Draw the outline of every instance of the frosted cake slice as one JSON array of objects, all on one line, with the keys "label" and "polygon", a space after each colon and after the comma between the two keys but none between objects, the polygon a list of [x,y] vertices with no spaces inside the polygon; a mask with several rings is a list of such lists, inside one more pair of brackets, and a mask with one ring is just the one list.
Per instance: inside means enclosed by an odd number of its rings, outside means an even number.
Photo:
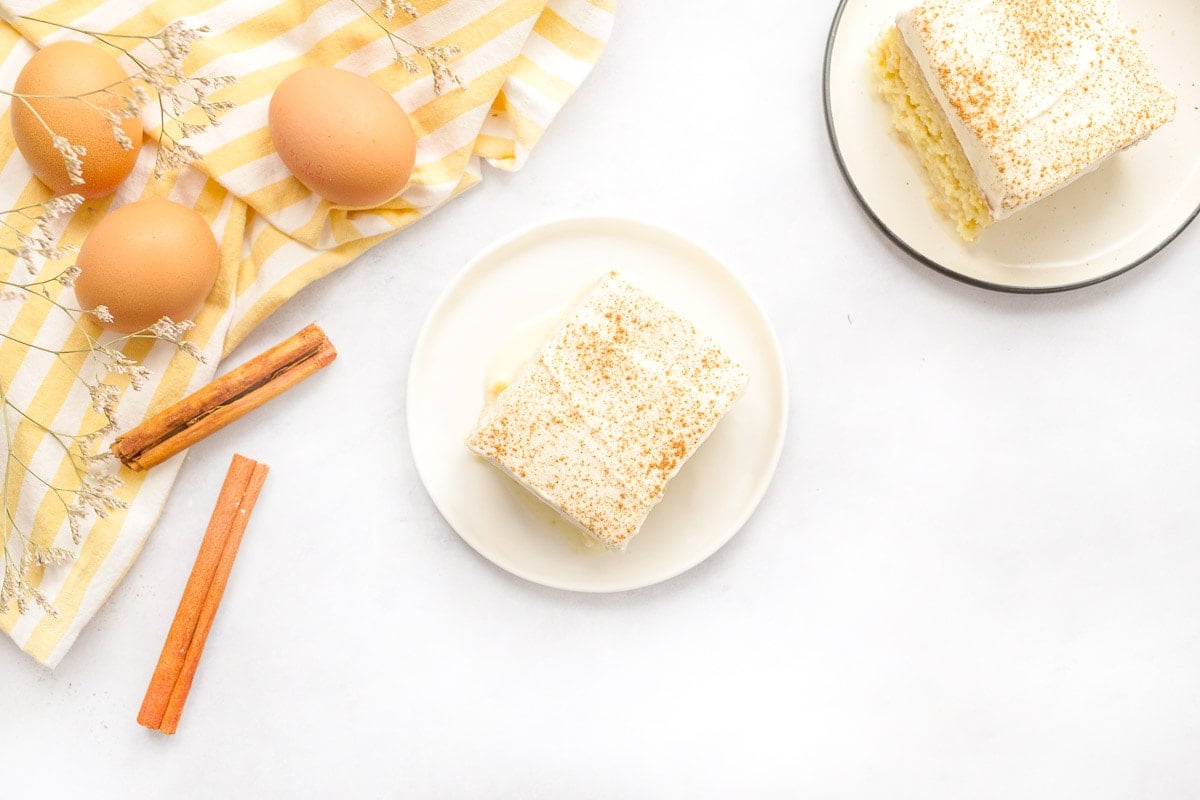
[{"label": "frosted cake slice", "polygon": [[895,128],[917,153],[930,180],[933,203],[955,223],[964,240],[973,241],[983,229],[1058,190],[1118,152],[1142,140],[1175,116],[1175,96],[1159,82],[1147,54],[1122,22],[1113,0],[927,0],[900,14],[878,44],[875,67],[881,92],[892,107]]},{"label": "frosted cake slice", "polygon": [[467,446],[505,472],[592,537],[612,549],[623,550],[661,498],[669,480],[705,440],[748,383],[748,375],[716,343],[675,312],[614,272],[589,291],[550,337],[538,353],[484,411],[476,430],[467,438]]}]

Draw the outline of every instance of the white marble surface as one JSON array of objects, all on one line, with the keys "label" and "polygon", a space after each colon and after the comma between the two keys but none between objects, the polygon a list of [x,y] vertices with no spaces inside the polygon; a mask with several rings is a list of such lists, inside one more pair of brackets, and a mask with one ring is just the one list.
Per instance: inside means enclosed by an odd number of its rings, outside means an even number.
[{"label": "white marble surface", "polygon": [[[0,795],[7,797],[463,797],[1184,798],[1200,796],[1200,369],[1200,227],[1151,262],[1107,284],[1060,296],[1005,296],[963,286],[910,261],[873,230],[842,183],[827,144],[820,107],[821,53],[834,2],[623,2],[609,53],[522,173],[489,175],[484,185],[295,299],[245,344],[235,361],[318,319],[342,353],[335,367],[193,450],[160,525],[125,582],[53,674],[0,642]],[[477,557],[441,520],[414,475],[403,422],[408,358],[421,320],[448,278],[491,239],[544,217],[572,213],[620,213],[668,225],[710,246],[747,280],[774,319],[791,369],[792,423],[777,479],[755,518],[722,552],[688,574],[654,588],[613,596],[573,595],[522,583]],[[235,449],[273,465],[271,477],[244,544],[178,736],[169,739],[137,727],[135,714],[230,455]]]}]

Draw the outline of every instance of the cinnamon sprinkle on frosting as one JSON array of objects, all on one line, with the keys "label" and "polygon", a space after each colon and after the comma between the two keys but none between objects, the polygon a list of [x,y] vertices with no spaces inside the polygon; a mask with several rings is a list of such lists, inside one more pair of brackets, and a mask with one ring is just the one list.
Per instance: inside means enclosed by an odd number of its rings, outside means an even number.
[{"label": "cinnamon sprinkle on frosting", "polygon": [[948,115],[997,220],[1056,190],[1119,151],[1134,144],[1174,117],[1175,96],[1159,82],[1147,55],[1121,20],[1113,0],[926,0],[896,19],[903,39],[920,65],[931,90]]},{"label": "cinnamon sprinkle on frosting", "polygon": [[661,498],[670,479],[710,433],[747,384],[748,374],[712,340],[683,318],[614,272],[590,291],[515,380],[485,410],[476,430],[467,439],[468,447],[503,470],[590,535],[612,549],[624,549]]}]

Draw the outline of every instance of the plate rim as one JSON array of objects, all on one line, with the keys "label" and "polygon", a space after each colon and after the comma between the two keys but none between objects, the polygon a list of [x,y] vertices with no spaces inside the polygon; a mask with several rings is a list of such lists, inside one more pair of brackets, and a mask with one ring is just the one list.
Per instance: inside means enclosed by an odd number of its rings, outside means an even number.
[{"label": "plate rim", "polygon": [[[556,590],[587,594],[614,594],[648,588],[677,578],[695,568],[721,550],[742,530],[757,511],[774,481],[786,442],[790,415],[790,392],[786,359],[775,328],[760,301],[738,274],[706,246],[666,225],[617,214],[564,214],[549,216],[523,226],[492,241],[472,256],[444,287],[428,311],[415,340],[405,383],[405,422],[410,454],[423,488],[443,519],[459,538],[486,561],[514,576],[530,583]],[[776,391],[781,414],[764,475],[746,504],[745,510],[730,526],[730,530],[710,547],[699,551],[695,557],[685,560],[682,565],[649,581],[639,580],[607,586],[581,586],[534,576],[507,558],[486,552],[453,523],[432,491],[413,444],[412,429],[414,364],[440,311],[466,279],[486,260],[516,242],[545,230],[571,225],[615,225],[628,226],[671,238],[698,250],[712,260],[742,292],[763,322],[771,344],[770,359],[778,371],[780,379]]]},{"label": "plate rim", "polygon": [[826,41],[822,74],[822,92],[826,131],[840,172],[860,208],[891,242],[919,263],[957,281],[979,288],[1003,293],[1028,295],[1055,294],[1084,288],[1106,282],[1126,273],[1154,258],[1177,239],[1200,214],[1199,203],[1178,227],[1154,247],[1130,263],[1113,271],[1085,280],[1049,286],[1022,286],[988,281],[959,272],[926,256],[892,230],[878,215],[866,200],[846,165],[834,123],[831,93],[831,72],[834,47],[844,13],[851,0],[839,0]]}]

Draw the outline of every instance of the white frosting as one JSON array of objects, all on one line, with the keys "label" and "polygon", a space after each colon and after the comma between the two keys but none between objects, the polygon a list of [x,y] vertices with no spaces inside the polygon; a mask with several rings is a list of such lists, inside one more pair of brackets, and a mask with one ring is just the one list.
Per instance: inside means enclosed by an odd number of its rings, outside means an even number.
[{"label": "white frosting", "polygon": [[711,432],[747,383],[747,375],[710,338],[646,293],[614,274],[593,289],[549,338],[539,352],[483,412],[477,429],[468,438],[467,447],[495,464],[590,535],[613,549],[623,549],[661,498],[669,480]]},{"label": "white frosting", "polygon": [[1073,181],[1116,153],[1142,139],[1174,115],[1174,96],[1159,83],[1145,53],[1122,24],[1111,0],[928,0],[897,16],[897,28],[920,69],[931,92],[947,116],[996,219],[1002,219]]}]

